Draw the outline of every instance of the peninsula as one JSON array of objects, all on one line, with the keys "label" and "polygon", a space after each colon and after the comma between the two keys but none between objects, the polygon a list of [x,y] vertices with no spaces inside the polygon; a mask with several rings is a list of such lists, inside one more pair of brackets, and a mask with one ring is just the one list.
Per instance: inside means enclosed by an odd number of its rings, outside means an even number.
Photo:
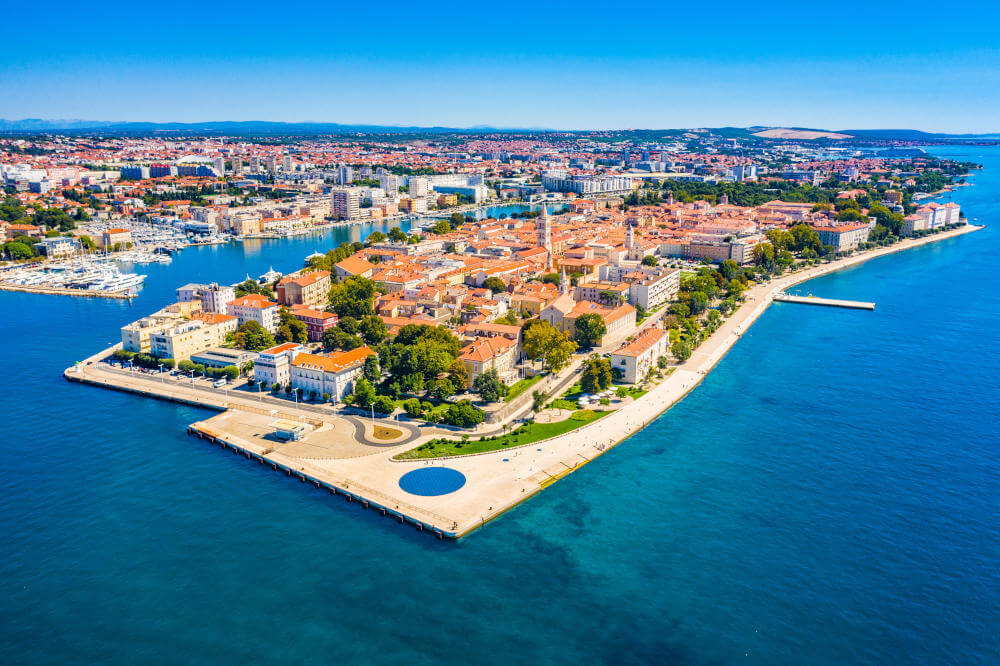
[{"label": "peninsula", "polygon": [[[921,190],[946,188],[970,165],[913,157],[814,164],[821,186],[796,183],[787,172],[764,180],[751,163],[723,166],[731,180],[690,182],[677,177],[631,180],[622,174],[589,180],[542,172],[539,202],[468,208],[412,221],[409,232],[397,226],[304,258],[303,264],[284,274],[274,270],[232,285],[215,282],[177,285],[175,301],[121,328],[121,342],[65,370],[66,379],[217,409],[221,414],[189,425],[192,434],[443,538],[458,538],[476,529],[628,438],[692,390],[774,299],[823,304],[787,293],[791,286],[875,257],[975,231],[955,203],[916,203]],[[423,175],[395,176],[385,169],[372,184],[329,187],[329,215],[356,224],[355,198],[377,185],[383,194],[450,192],[452,180]],[[216,234],[246,211],[216,202],[197,211]],[[582,196],[573,190],[587,182],[623,189]],[[831,301],[824,304],[874,309],[874,304]],[[767,197],[768,190],[785,192],[792,201]],[[499,197],[505,188],[498,183],[489,196]]]}]

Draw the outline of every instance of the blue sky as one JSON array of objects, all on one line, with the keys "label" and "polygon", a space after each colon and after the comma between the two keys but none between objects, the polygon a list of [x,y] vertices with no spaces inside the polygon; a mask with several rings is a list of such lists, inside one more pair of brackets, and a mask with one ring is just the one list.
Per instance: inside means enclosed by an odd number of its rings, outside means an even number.
[{"label": "blue sky", "polygon": [[124,3],[114,0],[103,3],[10,3],[5,10],[4,48],[0,54],[0,117],[171,121],[266,120],[418,125],[584,128],[654,128],[736,125],[789,125],[829,128],[914,128],[932,131],[1000,131],[1000,9],[985,3],[821,3],[523,2],[491,3],[451,2],[303,3],[210,2]]}]

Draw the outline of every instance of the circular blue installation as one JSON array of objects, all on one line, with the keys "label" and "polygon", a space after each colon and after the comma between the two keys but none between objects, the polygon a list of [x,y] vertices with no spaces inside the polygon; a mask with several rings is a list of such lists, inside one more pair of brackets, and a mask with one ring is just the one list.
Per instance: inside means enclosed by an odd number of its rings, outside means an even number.
[{"label": "circular blue installation", "polygon": [[403,475],[399,480],[399,487],[408,493],[423,496],[435,496],[447,494],[455,491],[464,486],[466,479],[464,475],[456,470],[444,467],[427,467],[414,470]]}]

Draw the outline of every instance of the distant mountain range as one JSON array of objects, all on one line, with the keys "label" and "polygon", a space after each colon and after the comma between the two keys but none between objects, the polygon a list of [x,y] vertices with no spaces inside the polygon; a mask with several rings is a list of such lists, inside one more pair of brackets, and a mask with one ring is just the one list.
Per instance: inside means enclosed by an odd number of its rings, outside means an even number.
[{"label": "distant mountain range", "polygon": [[[16,120],[0,119],[0,132],[26,133],[43,132],[87,133],[91,132],[146,135],[159,133],[279,136],[365,133],[370,134],[433,134],[506,132],[510,133],[560,131],[544,128],[508,128],[480,125],[469,128],[350,124],[318,122],[232,121],[210,121],[194,123],[171,122],[109,121],[74,119],[29,119]],[[849,135],[850,139],[869,141],[924,141],[931,142],[954,141],[1000,141],[1000,133],[966,134],[933,133],[910,129],[860,129],[830,130],[800,127],[755,126],[746,128],[726,127],[700,129],[718,135],[730,137],[747,137],[751,135],[778,140],[822,139],[838,141],[840,135]],[[641,135],[649,133],[681,134],[693,130],[677,129],[665,130],[623,130]]]},{"label": "distant mountain range", "polygon": [[524,129],[477,126],[469,128],[347,124],[315,122],[233,121],[212,121],[192,123],[171,122],[115,121],[101,121],[74,119],[30,119],[14,120],[0,119],[0,131],[21,132],[99,132],[132,134],[171,133],[283,135],[340,134],[360,133],[441,134],[460,132],[472,133],[497,132],[551,131],[541,128]]}]

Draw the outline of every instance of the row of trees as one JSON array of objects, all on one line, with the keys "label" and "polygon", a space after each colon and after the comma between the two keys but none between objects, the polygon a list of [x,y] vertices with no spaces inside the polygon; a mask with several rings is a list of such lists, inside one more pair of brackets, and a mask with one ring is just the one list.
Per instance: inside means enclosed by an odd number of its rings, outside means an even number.
[{"label": "row of trees", "polygon": [[151,369],[158,369],[161,365],[165,368],[172,369],[176,366],[174,359],[168,358],[159,358],[149,354],[132,352],[126,350],[120,349],[113,352],[112,357],[115,360],[122,363],[128,362],[135,366]]}]

